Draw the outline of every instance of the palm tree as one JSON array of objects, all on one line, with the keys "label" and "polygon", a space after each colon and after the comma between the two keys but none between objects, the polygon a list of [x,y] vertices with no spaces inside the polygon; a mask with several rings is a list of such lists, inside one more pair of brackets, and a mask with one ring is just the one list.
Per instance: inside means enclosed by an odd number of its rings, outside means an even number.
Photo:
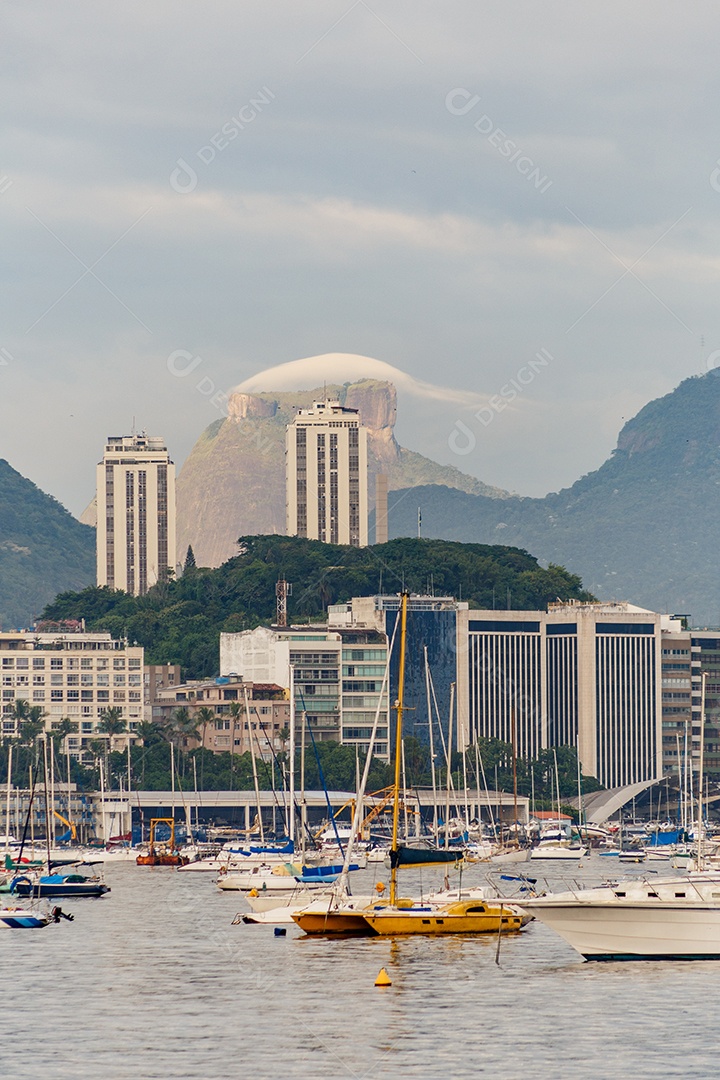
[{"label": "palm tree", "polygon": [[159,724],[154,721],[149,721],[143,720],[138,723],[135,730],[135,734],[141,741],[144,747],[159,741],[162,737],[162,730]]},{"label": "palm tree", "polygon": [[174,710],[169,719],[168,725],[171,735],[171,741],[174,736],[177,740],[177,744],[179,748],[187,748],[188,739],[199,739],[198,723],[194,715],[190,713],[187,707],[181,706]]},{"label": "palm tree", "polygon": [[[57,726],[52,733],[52,738],[56,745],[56,749],[59,749],[59,744],[67,739],[68,736],[77,733],[78,729],[78,723],[70,718],[64,717],[59,722]],[[64,748],[67,753],[67,743]]]},{"label": "palm tree", "polygon": [[[234,770],[235,744],[235,726],[239,718],[243,713],[243,706],[237,701],[230,703],[231,725],[230,747],[231,759],[231,774]],[[242,726],[241,728],[240,748],[242,751]]]},{"label": "palm tree", "polygon": [[98,724],[98,731],[109,736],[111,741],[117,736],[123,733],[127,730],[127,724],[122,714],[122,709],[118,707],[110,707],[102,711],[100,720]]},{"label": "palm tree", "polygon": [[204,706],[197,710],[196,719],[201,723],[202,737],[201,776],[201,789],[204,789],[204,773],[205,743],[207,726],[215,721],[216,715],[214,710],[208,706]]},{"label": "palm tree", "polygon": [[22,743],[26,745],[31,745],[35,743],[40,735],[45,732],[44,711],[39,707],[33,707],[29,710],[29,714],[20,727],[20,738]]},{"label": "palm tree", "polygon": [[114,743],[115,737],[127,731],[127,725],[122,713],[122,709],[118,707],[110,707],[102,711],[97,730],[101,733],[110,737],[105,741],[105,770],[108,787],[110,786],[108,764],[108,757],[110,749],[115,749]]},{"label": "palm tree", "polygon": [[28,701],[24,699],[17,699],[14,704],[11,714],[12,718],[15,722],[16,733],[19,733],[22,726],[30,717],[30,707]]},{"label": "palm tree", "polygon": [[215,722],[216,715],[214,710],[208,706],[204,706],[199,709],[195,715],[196,724],[199,723],[201,727],[202,745],[204,749],[206,732],[208,725]]}]

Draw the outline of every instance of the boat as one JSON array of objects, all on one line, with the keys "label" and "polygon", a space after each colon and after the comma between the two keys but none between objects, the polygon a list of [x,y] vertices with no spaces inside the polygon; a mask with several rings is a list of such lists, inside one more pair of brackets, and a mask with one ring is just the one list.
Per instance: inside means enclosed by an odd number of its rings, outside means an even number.
[{"label": "boat", "polygon": [[13,929],[32,929],[45,927],[53,920],[49,914],[20,907],[6,907],[0,909],[0,928]]},{"label": "boat", "polygon": [[408,868],[418,868],[439,865],[456,865],[464,860],[464,850],[460,848],[439,848],[429,844],[416,843],[411,845],[407,844],[399,844],[396,849],[391,849],[388,853],[386,864],[390,869],[403,867]]},{"label": "boat", "polygon": [[431,935],[493,933],[519,931],[530,921],[530,915],[518,910],[516,905],[509,906],[501,902],[491,902],[475,899],[466,899],[458,901],[437,904],[397,901],[396,905],[377,906],[371,911],[364,914],[365,921],[374,933],[381,936],[418,934]]},{"label": "boat", "polygon": [[[529,920],[528,916],[515,908],[511,910],[502,904],[476,899],[434,903],[398,898],[397,891],[398,868],[409,863],[403,858],[408,846],[399,843],[399,819],[402,748],[402,728],[406,649],[407,607],[408,594],[403,591],[400,610],[400,641],[393,800],[390,888],[389,901],[359,906],[350,899],[329,903],[326,910],[307,909],[293,914],[293,920],[307,934],[337,935],[386,936],[417,934],[432,936],[451,934],[502,933],[521,929]],[[361,804],[370,756],[369,750],[357,802]],[[352,831],[356,835],[360,820],[357,807]],[[458,853],[446,850],[441,853],[456,862]],[[435,863],[434,856],[440,849],[423,852]],[[352,838],[345,858],[347,865]],[[346,866],[341,881],[346,879]]]},{"label": "boat", "polygon": [[704,869],[703,830],[703,794],[705,727],[705,695],[707,675],[703,672],[700,715],[697,815],[697,869],[684,876],[620,881],[597,888],[562,892],[522,901],[523,908],[554,930],[587,960],[675,960],[720,959],[720,872]]},{"label": "boat", "polygon": [[519,906],[554,930],[587,960],[696,959],[720,959],[720,874],[699,870],[682,876],[624,881],[600,887],[556,893],[519,902]]},{"label": "boat", "polygon": [[[169,866],[178,867],[189,863],[189,857],[180,853],[177,849],[175,842],[175,823],[174,818],[152,818],[150,825],[149,849],[147,854],[138,854],[135,861],[137,865],[146,866]],[[168,841],[161,843],[156,843],[156,834],[157,826],[162,824],[168,826],[170,833]]]},{"label": "boat", "polygon": [[98,898],[110,892],[110,888],[98,877],[86,877],[68,870],[57,873],[37,876],[22,875],[15,878],[11,884],[11,893],[22,898],[58,898],[63,897]]},{"label": "boat", "polygon": [[546,839],[540,841],[538,845],[530,851],[530,860],[569,860],[576,861],[588,855],[588,848],[582,844],[556,839]]},{"label": "boat", "polygon": [[529,860],[531,849],[517,846],[502,847],[493,848],[493,850],[489,860],[494,863],[523,863]]}]

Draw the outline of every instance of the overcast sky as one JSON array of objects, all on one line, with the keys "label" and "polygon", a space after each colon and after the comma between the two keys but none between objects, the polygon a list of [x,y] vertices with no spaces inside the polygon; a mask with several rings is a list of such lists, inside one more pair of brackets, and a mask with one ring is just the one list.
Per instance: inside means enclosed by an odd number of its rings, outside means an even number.
[{"label": "overcast sky", "polygon": [[556,490],[603,463],[621,427],[642,405],[720,358],[720,122],[719,8],[708,0],[685,3],[466,2],[282,0],[264,6],[234,2],[18,2],[4,4],[0,98],[5,115],[0,162],[1,272],[0,455],[79,514],[94,491],[94,469],[106,436],[138,427],[166,437],[178,464],[222,407],[210,397],[277,365],[327,352],[367,355],[456,394],[401,393],[398,434],[403,444],[524,495]]}]

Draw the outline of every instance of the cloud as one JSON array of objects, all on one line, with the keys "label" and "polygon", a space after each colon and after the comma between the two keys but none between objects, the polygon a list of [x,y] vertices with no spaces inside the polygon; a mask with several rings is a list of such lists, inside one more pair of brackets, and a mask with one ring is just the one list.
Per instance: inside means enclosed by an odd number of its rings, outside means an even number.
[{"label": "cloud", "polygon": [[325,382],[343,382],[366,378],[388,381],[394,384],[398,390],[418,398],[427,399],[468,408],[481,406],[487,403],[487,396],[475,392],[440,386],[419,380],[389,363],[369,357],[346,353],[328,353],[321,355],[304,358],[268,368],[247,379],[234,388],[238,392],[259,392],[306,389],[314,388]]}]

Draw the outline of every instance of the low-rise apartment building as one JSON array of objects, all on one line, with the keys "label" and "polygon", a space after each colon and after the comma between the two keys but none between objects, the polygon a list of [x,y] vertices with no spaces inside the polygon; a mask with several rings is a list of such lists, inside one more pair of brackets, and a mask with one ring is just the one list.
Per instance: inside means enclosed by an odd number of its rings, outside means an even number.
[{"label": "low-rise apartment building", "polygon": [[288,696],[281,686],[271,683],[261,683],[221,677],[213,680],[195,681],[158,689],[152,711],[152,718],[155,722],[171,726],[173,715],[179,708],[186,708],[194,720],[201,708],[209,708],[215,717],[206,723],[198,722],[199,739],[188,738],[188,746],[202,746],[216,753],[233,751],[237,755],[251,750],[255,757],[269,758],[286,748],[285,734],[290,724],[290,705]]}]

